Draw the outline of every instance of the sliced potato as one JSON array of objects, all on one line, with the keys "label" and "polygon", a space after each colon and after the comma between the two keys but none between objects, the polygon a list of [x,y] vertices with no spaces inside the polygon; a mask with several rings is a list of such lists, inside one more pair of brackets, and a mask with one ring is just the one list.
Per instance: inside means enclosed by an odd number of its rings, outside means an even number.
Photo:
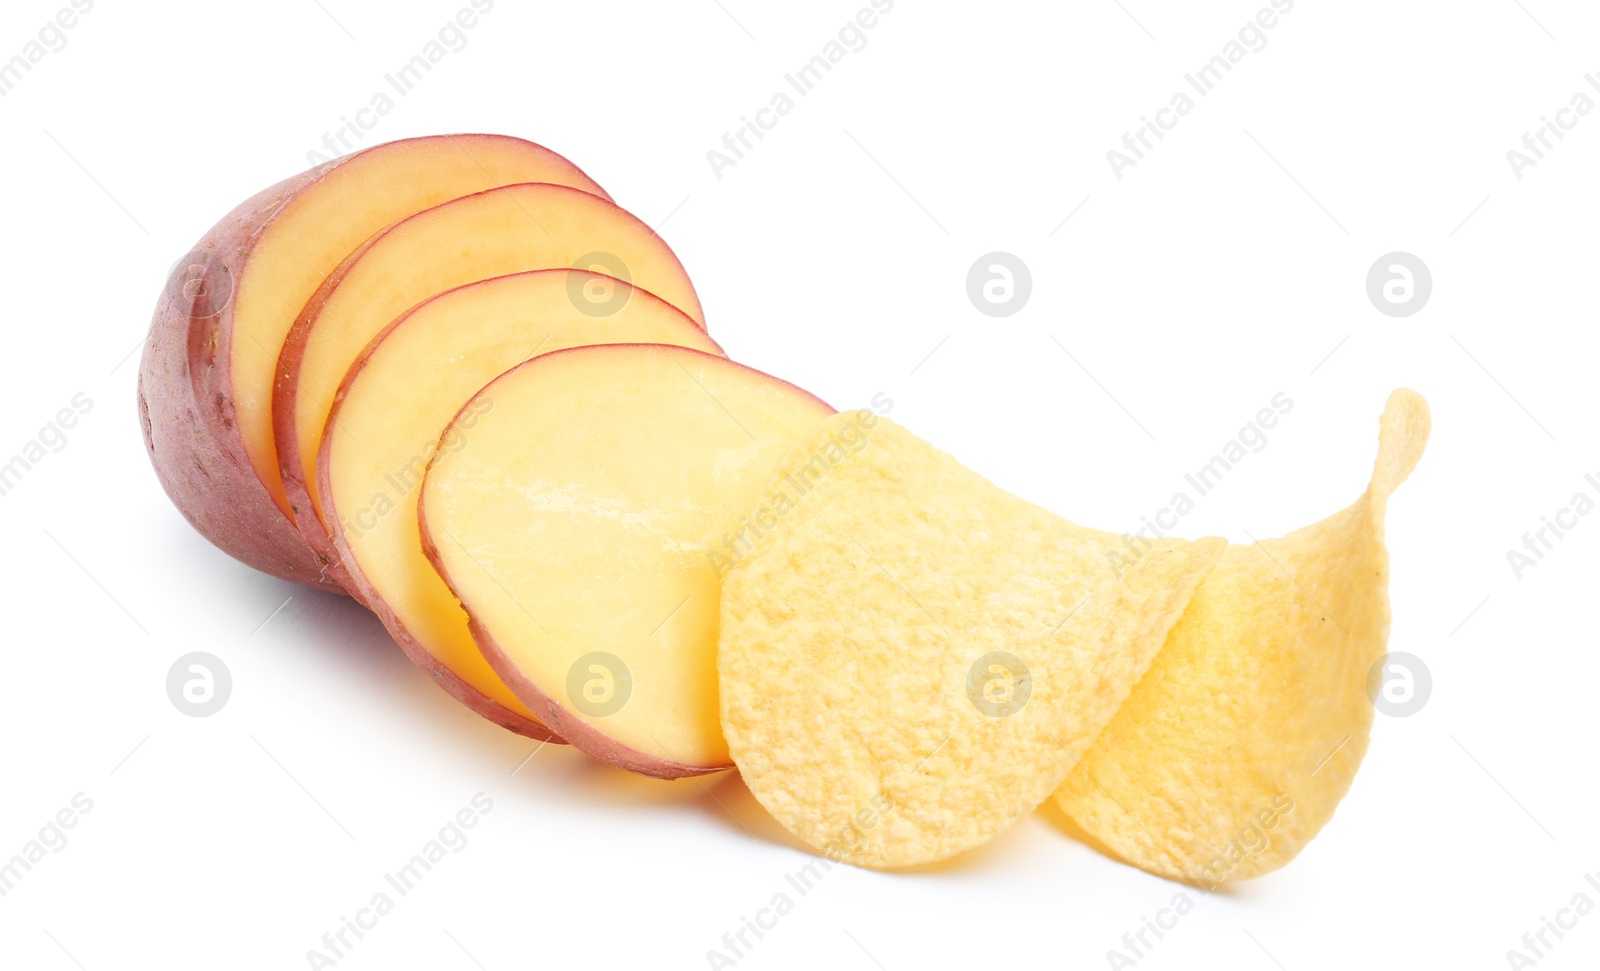
[{"label": "sliced potato", "polygon": [[[547,734],[541,723],[492,671],[472,640],[466,614],[423,554],[418,525],[418,494],[425,468],[439,447],[440,436],[468,400],[500,374],[535,355],[587,344],[637,342],[679,345],[719,355],[721,349],[688,317],[655,296],[611,278],[576,270],[543,270],[496,278],[453,290],[420,304],[376,337],[341,386],[329,424],[341,430],[324,436],[318,468],[322,495],[328,498],[328,529],[319,539],[338,556],[357,596],[375,611],[407,654],[453,696],[495,723],[536,738]],[[458,434],[445,442],[446,450],[468,448],[474,433],[470,419],[457,423]],[[320,518],[302,517],[302,525],[323,529]],[[484,398],[480,407],[493,408],[493,399]]]},{"label": "sliced potato", "polygon": [[787,455],[750,518],[769,529],[733,562],[724,585],[720,658],[723,727],[734,759],[755,797],[790,831],[831,858],[874,867],[904,866],[941,860],[987,841],[1039,805],[1062,781],[1144,672],[1224,542],[1163,540],[1118,579],[1106,553],[1123,549],[1121,537],[1076,526],[999,489],[887,419],[857,412],[840,414],[816,427]]},{"label": "sliced potato", "polygon": [[1388,560],[1382,528],[1389,495],[1407,477],[1421,456],[1431,425],[1425,400],[1402,388],[1391,396],[1380,423],[1379,451],[1368,491],[1352,505],[1320,522],[1258,545],[1231,545],[1198,590],[1147,674],[1056,795],[1057,803],[1082,829],[1129,863],[1164,876],[1208,886],[1265,873],[1291,860],[1331,817],[1366,752],[1373,710],[1367,692],[1368,671],[1384,654],[1389,629]]},{"label": "sliced potato", "polygon": [[284,481],[296,517],[317,515],[321,500],[316,490],[315,462],[338,387],[371,339],[403,312],[429,297],[478,280],[529,270],[583,266],[631,282],[675,306],[704,326],[701,308],[690,281],[668,246],[645,224],[606,200],[562,185],[532,184],[502,187],[449,202],[395,224],[366,243],[334,272],[310,301],[285,342],[274,397],[274,428]]},{"label": "sliced potato", "polygon": [[507,136],[466,134],[410,139],[382,144],[319,166],[269,188],[242,203],[212,228],[175,270],[151,324],[139,378],[139,406],[147,447],[161,483],[180,511],[210,541],[242,562],[282,578],[328,589],[339,589],[295,531],[279,471],[272,421],[273,372],[286,337],[305,304],[346,257],[372,235],[393,222],[449,200],[501,185],[529,182],[560,183],[608,199],[603,190],[566,159],[536,144]]},{"label": "sliced potato", "polygon": [[730,766],[718,716],[716,653],[721,570],[717,560],[726,538],[741,533],[774,464],[796,438],[832,411],[824,403],[787,383],[706,353],[660,345],[601,345],[544,354],[496,379],[468,404],[445,439],[463,443],[437,453],[423,485],[421,531],[429,556],[470,617],[472,633],[496,672],[539,718],[568,741],[599,759],[646,774],[671,778]]}]

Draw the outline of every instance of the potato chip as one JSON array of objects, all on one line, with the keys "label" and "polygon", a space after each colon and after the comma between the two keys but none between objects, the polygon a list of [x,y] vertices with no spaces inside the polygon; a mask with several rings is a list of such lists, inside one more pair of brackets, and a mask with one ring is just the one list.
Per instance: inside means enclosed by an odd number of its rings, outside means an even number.
[{"label": "potato chip", "polygon": [[1059,786],[1143,674],[1199,583],[1225,547],[1223,540],[1160,540],[1119,578],[1108,554],[1125,550],[1121,537],[1079,527],[998,488],[890,421],[862,411],[825,418],[779,465],[764,504],[746,516],[723,587],[719,654],[722,724],[734,760],[757,799],[793,833],[834,860],[881,867],[931,863],[985,842],[1039,805]]},{"label": "potato chip", "polygon": [[1366,690],[1369,671],[1384,654],[1389,629],[1388,560],[1382,529],[1389,494],[1408,476],[1423,452],[1430,425],[1426,402],[1413,391],[1394,391],[1380,421],[1380,447],[1369,489],[1354,505],[1280,539],[1231,546],[1201,584],[1146,675],[1055,796],[1060,807],[1088,834],[1128,862],[1155,873],[1207,886],[1266,873],[1288,862],[1327,823],[1366,751],[1373,708]]}]

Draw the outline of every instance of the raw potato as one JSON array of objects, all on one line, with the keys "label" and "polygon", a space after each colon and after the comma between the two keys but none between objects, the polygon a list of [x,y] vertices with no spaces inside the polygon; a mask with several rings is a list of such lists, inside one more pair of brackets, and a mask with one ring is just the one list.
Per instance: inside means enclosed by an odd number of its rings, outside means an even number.
[{"label": "raw potato", "polygon": [[832,412],[824,403],[782,381],[706,353],[657,345],[608,345],[571,349],[540,356],[492,382],[461,414],[477,416],[462,448],[437,454],[425,479],[421,503],[422,539],[430,557],[471,618],[473,635],[500,677],[545,723],[573,745],[604,761],[663,779],[713,771],[730,765],[718,718],[716,657],[720,571],[717,558],[725,536],[741,531],[774,465],[795,439]]},{"label": "raw potato", "polygon": [[584,192],[558,185],[506,186],[453,201],[401,221],[369,241],[331,274],[303,311],[283,346],[274,401],[274,428],[283,479],[295,517],[312,543],[323,528],[316,520],[320,504],[314,465],[337,390],[350,368],[374,336],[403,312],[429,297],[472,282],[528,270],[582,266],[623,279],[663,299],[704,326],[703,312],[687,275],[669,247],[647,225],[611,203]]},{"label": "raw potato", "polygon": [[938,861],[987,841],[1039,805],[1058,787],[1142,675],[1225,543],[1162,540],[1118,580],[1105,554],[1123,549],[1122,538],[1077,526],[1002,491],[885,418],[853,411],[815,427],[784,459],[751,519],[766,528],[751,550],[739,551],[724,583],[719,661],[723,727],[734,759],[756,798],[795,835],[833,859],[880,868]]},{"label": "raw potato", "polygon": [[[418,525],[418,487],[441,434],[469,399],[498,375],[537,354],[593,343],[651,342],[685,346],[721,356],[721,349],[688,317],[655,296],[608,277],[575,270],[541,270],[471,284],[426,301],[390,325],[373,342],[345,379],[329,422],[344,430],[324,437],[318,465],[321,495],[328,497],[332,537],[323,534],[353,582],[352,592],[377,613],[401,647],[451,695],[493,722],[534,738],[550,733],[492,670],[471,638],[466,614],[423,554]],[[446,449],[469,448],[475,431],[461,423]],[[303,522],[321,526],[321,519],[305,516]],[[479,402],[492,408],[492,397]]]},{"label": "raw potato", "polygon": [[561,183],[607,198],[603,190],[563,157],[519,138],[457,134],[387,143],[322,165],[270,187],[242,203],[206,234],[176,271],[155,311],[139,377],[139,406],[146,444],[162,485],[182,514],[210,541],[242,562],[280,578],[339,591],[288,519],[288,503],[281,484],[271,422],[273,375],[279,351],[296,317],[330,272],[370,235],[397,220],[449,200],[499,185],[536,181]]},{"label": "raw potato", "polygon": [[1351,506],[1313,525],[1259,545],[1230,547],[1199,589],[1149,671],[1056,796],[1059,805],[1089,834],[1126,861],[1154,873],[1207,886],[1269,872],[1292,859],[1332,816],[1367,748],[1372,709],[1367,690],[1368,671],[1385,653],[1390,618],[1387,590],[1389,568],[1382,527],[1389,495],[1409,474],[1422,454],[1431,424],[1425,400],[1408,389],[1394,391],[1381,418],[1379,451],[1368,491]]}]

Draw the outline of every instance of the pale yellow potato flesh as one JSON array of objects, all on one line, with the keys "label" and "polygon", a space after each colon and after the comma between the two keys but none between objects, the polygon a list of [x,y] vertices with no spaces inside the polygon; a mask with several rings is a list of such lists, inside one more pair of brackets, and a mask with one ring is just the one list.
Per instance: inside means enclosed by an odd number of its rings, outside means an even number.
[{"label": "pale yellow potato flesh", "polygon": [[[422,533],[431,559],[473,620],[473,633],[498,673],[544,722],[572,744],[602,760],[648,774],[671,778],[729,766],[728,750],[719,725],[716,655],[721,581],[715,554],[742,525],[780,456],[832,409],[805,392],[760,372],[696,351],[659,346],[614,345],[578,348],[540,356],[490,383],[463,413],[486,401],[460,451],[440,451],[426,476],[421,503]],[[623,668],[600,670],[593,652],[609,653]]]},{"label": "pale yellow potato flesh", "polygon": [[1352,505],[1309,527],[1258,544],[1230,546],[1198,590],[1144,678],[1056,795],[1058,805],[1088,834],[1125,861],[1157,874],[1207,887],[1268,872],[1288,862],[1322,828],[1347,790],[1367,748],[1373,709],[1367,690],[1368,673],[1385,652],[1391,616],[1387,592],[1389,564],[1382,530],[1389,494],[1408,476],[1421,455],[1431,426],[1427,404],[1417,393],[1402,388],[1391,396],[1380,422],[1379,452],[1368,491]]},{"label": "pale yellow potato flesh", "polygon": [[[472,701],[479,696],[523,717],[536,718],[490,668],[470,635],[467,615],[423,554],[418,524],[418,495],[426,465],[463,405],[497,376],[535,355],[590,344],[642,342],[683,346],[721,356],[721,349],[691,319],[655,296],[610,278],[576,270],[543,270],[496,278],[455,289],[423,303],[385,329],[347,376],[330,421],[340,431],[325,437],[318,468],[322,489],[331,502],[329,522],[340,558],[362,601],[371,606],[409,656],[473,709],[494,717]],[[462,422],[446,448],[468,448],[474,432]],[[492,408],[492,399],[481,399],[480,407]],[[589,299],[602,298],[602,312]]]},{"label": "pale yellow potato flesh", "polygon": [[428,297],[479,280],[529,270],[572,267],[585,257],[585,270],[615,258],[622,267],[601,270],[651,292],[704,325],[702,310],[690,281],[672,251],[650,227],[608,201],[568,187],[553,185],[518,185],[498,188],[443,204],[391,226],[343,266],[296,325],[281,360],[274,415],[282,473],[308,492],[313,507],[320,506],[314,467],[322,436],[339,385],[371,339],[400,314]]},{"label": "pale yellow potato flesh", "polygon": [[1059,785],[1132,689],[1226,543],[1219,539],[1162,541],[1118,577],[1107,554],[1126,550],[1120,537],[1073,524],[1001,490],[886,418],[856,411],[831,418],[808,433],[781,463],[750,518],[764,527],[758,539],[737,551],[724,584],[719,659],[723,728],[735,761],[752,793],[789,831],[829,858],[867,866],[894,867],[936,862],[986,842],[1041,804]]},{"label": "pale yellow potato flesh", "polygon": [[280,475],[272,421],[273,374],[285,339],[308,300],[346,257],[372,235],[396,221],[456,198],[510,183],[545,182],[566,185],[609,199],[602,189],[565,158],[532,143],[502,136],[454,135],[392,142],[363,152],[338,164],[288,201],[267,223],[238,279],[235,300],[231,360],[236,419],[250,463],[280,509],[290,512]]}]

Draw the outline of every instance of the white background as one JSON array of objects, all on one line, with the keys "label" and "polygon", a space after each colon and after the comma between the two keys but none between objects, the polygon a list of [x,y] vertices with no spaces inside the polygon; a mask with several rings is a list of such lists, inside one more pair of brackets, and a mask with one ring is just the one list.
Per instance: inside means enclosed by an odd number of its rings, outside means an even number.
[{"label": "white background", "polygon": [[[1430,399],[1436,427],[1428,455],[1390,506],[1395,649],[1426,660],[1435,691],[1418,715],[1378,719],[1371,753],[1331,825],[1286,869],[1202,900],[1140,968],[1508,967],[1507,950],[1571,899],[1595,869],[1596,516],[1517,579],[1505,555],[1600,472],[1594,429],[1597,111],[1518,180],[1505,154],[1600,72],[1600,10],[1557,0],[1411,4],[1303,1],[1138,165],[1115,178],[1105,152],[1172,96],[1264,3],[898,4],[823,82],[719,180],[706,156],[865,4],[523,4],[504,0],[360,144],[447,130],[515,133],[562,151],[668,239],[695,277],[714,335],[736,359],[787,377],[842,408],[888,393],[895,418],[1013,491],[1086,525],[1132,530],[1280,390],[1295,408],[1181,525],[1185,535],[1275,536],[1342,507],[1365,487],[1385,395],[1406,384]],[[0,900],[0,962],[15,968],[294,968],[479,791],[494,801],[462,851],[449,857],[337,965],[342,968],[708,967],[707,954],[809,860],[730,774],[669,784],[633,777],[492,728],[432,687],[356,604],[260,576],[207,545],[169,505],[146,461],[133,408],[138,346],[170,265],[236,201],[291,173],[465,2],[100,3],[1,102],[0,258],[5,284],[0,461],[19,451],[80,391],[94,409],[0,504],[5,631],[0,710],[0,859],[18,851],[78,792],[94,801],[69,838]],[[930,871],[892,875],[836,866],[739,964],[739,968],[1108,967],[1106,952],[1182,888],[1093,853],[1039,813],[982,850]],[[1032,269],[1033,297],[1015,317],[984,317],[965,296],[968,267],[994,249],[1015,253]],[[232,700],[209,719],[179,713],[163,687],[172,661],[194,649],[218,654],[233,672]],[[1395,249],[1417,254],[1433,271],[1432,299],[1413,317],[1380,315],[1364,292],[1369,265]],[[65,1],[14,0],[0,12],[0,61],[18,53]],[[1587,915],[1539,967],[1590,968],[1600,955],[1600,914]]]}]

